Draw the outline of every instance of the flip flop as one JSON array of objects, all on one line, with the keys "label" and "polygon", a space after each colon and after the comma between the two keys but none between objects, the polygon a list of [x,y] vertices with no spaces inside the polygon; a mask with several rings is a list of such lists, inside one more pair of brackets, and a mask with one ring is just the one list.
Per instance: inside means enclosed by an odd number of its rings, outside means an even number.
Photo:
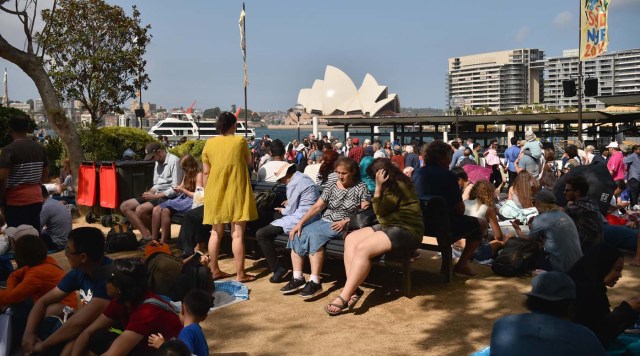
[{"label": "flip flop", "polygon": [[257,279],[256,276],[252,275],[245,275],[245,277],[241,280],[236,280],[237,282],[244,283],[252,282],[256,280]]},{"label": "flip flop", "polygon": [[213,279],[214,281],[226,278],[233,276],[233,274],[229,274],[229,273],[222,272],[222,273],[217,275],[213,275]]},{"label": "flip flop", "polygon": [[[338,295],[337,298],[338,299],[343,303],[341,304],[331,303],[327,305],[323,308],[326,313],[331,316],[336,316],[340,314],[345,310],[349,308],[347,301],[342,298],[342,297]],[[328,308],[333,307],[340,309],[337,311],[333,311]]]}]

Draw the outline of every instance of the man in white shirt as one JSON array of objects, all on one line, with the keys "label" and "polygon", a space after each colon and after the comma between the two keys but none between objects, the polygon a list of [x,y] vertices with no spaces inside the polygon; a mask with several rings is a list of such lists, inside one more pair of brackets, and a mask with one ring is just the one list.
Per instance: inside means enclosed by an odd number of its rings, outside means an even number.
[{"label": "man in white shirt", "polygon": [[271,160],[258,169],[258,181],[277,182],[277,178],[275,174],[283,165],[288,163],[284,160],[285,152],[285,148],[283,143],[278,138],[271,143],[269,150],[270,150]]}]

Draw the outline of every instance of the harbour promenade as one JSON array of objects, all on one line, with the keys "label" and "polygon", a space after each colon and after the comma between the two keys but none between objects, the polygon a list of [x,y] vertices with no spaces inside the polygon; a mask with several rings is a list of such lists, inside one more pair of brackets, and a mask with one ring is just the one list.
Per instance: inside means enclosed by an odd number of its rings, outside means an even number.
[{"label": "harbour promenade", "polygon": [[[345,282],[342,261],[328,260],[322,274],[325,291],[318,296],[308,300],[295,296],[283,296],[279,291],[281,285],[268,283],[268,272],[264,260],[247,259],[246,265],[250,273],[258,274],[259,280],[246,284],[251,290],[249,300],[214,311],[202,325],[212,355],[353,355],[358,354],[383,355],[466,355],[489,344],[492,325],[497,318],[507,314],[525,312],[522,293],[530,289],[531,278],[507,278],[495,276],[487,266],[474,265],[474,270],[480,275],[475,279],[465,279],[454,277],[450,283],[444,283],[438,272],[441,259],[432,252],[422,251],[423,257],[414,262],[413,298],[403,297],[400,289],[400,276],[385,268],[374,268],[364,285],[365,295],[352,312],[330,318],[321,308],[333,299]],[[627,255],[622,280],[608,292],[612,306],[635,294],[640,287],[640,269],[628,266],[632,256]],[[222,270],[233,272],[233,259],[224,255],[220,261]],[[54,255],[66,271],[70,268],[62,251]],[[122,252],[109,257],[142,256],[142,252]],[[178,235],[179,227],[174,225],[171,232],[174,239]],[[83,219],[77,219],[74,227],[87,225]],[[92,225],[107,230],[96,224]]]}]

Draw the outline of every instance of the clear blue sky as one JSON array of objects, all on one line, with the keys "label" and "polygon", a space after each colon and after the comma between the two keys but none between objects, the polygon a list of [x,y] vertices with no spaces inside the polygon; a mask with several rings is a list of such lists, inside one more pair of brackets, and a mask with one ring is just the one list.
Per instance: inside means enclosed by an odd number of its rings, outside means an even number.
[{"label": "clear blue sky", "polygon": [[[578,48],[578,0],[502,1],[431,1],[333,0],[311,1],[289,0],[248,0],[247,5],[247,46],[249,85],[248,94],[249,108],[260,111],[286,109],[295,105],[299,89],[311,87],[314,79],[322,79],[326,65],[333,65],[343,70],[359,87],[366,73],[372,74],[380,84],[388,86],[389,92],[399,94],[402,107],[430,107],[443,108],[445,104],[445,76],[448,58],[471,54],[518,48],[538,48],[546,51],[547,56],[561,56],[562,49]],[[152,81],[148,91],[143,92],[143,99],[170,108],[190,105],[194,100],[201,109],[217,106],[227,110],[231,104],[243,105],[242,67],[238,23],[242,1],[220,0],[169,1],[165,0],[108,0],[113,4],[122,6],[130,12],[131,5],[137,2],[144,23],[151,24],[153,37],[147,55],[148,65],[147,69]],[[640,0],[612,0],[609,12],[610,51],[640,47]],[[7,66],[10,73],[10,98],[15,101],[38,97],[34,85],[18,68],[0,58],[0,68]],[[16,33],[15,25],[7,24],[7,14],[0,16],[0,34]]]}]

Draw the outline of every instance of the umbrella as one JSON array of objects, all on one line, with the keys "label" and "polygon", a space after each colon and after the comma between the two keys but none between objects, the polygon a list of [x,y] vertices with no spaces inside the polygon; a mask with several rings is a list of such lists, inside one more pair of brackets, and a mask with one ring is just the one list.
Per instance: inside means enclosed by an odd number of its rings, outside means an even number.
[{"label": "umbrella", "polygon": [[605,164],[591,164],[589,165],[582,165],[572,168],[569,172],[558,179],[554,185],[553,190],[554,195],[559,206],[565,206],[567,202],[564,195],[564,189],[566,184],[566,180],[570,177],[581,176],[585,178],[589,185],[589,190],[587,195],[598,205],[602,214],[606,215],[616,185]]},{"label": "umbrella", "polygon": [[488,167],[483,167],[478,165],[470,164],[466,164],[463,168],[467,174],[470,182],[473,184],[480,180],[489,180],[490,176],[492,173],[492,168]]}]

